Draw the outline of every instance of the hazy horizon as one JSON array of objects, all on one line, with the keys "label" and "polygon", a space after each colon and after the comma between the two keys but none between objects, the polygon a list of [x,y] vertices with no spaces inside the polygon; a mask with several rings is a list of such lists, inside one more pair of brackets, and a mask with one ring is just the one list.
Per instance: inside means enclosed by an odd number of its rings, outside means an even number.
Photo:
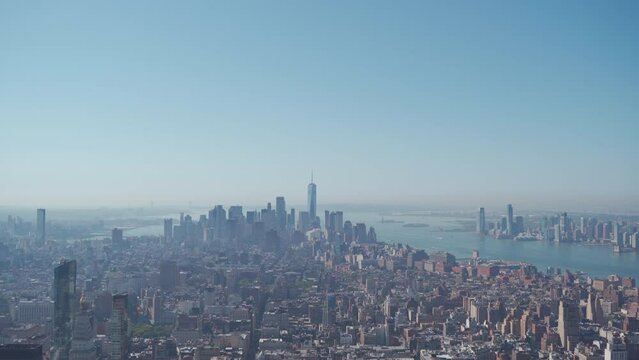
[{"label": "hazy horizon", "polygon": [[[222,205],[225,209],[238,205],[243,207],[244,211],[258,210],[266,207],[268,201],[275,207],[275,197],[260,203],[221,202],[201,203],[186,203],[162,204],[150,203],[146,204],[116,205],[93,204],[87,205],[60,205],[52,204],[0,205],[0,218],[9,215],[16,215],[28,218],[35,217],[35,209],[40,208],[46,208],[50,218],[57,218],[56,214],[63,214],[76,216],[77,212],[85,211],[97,213],[106,212],[114,214],[125,214],[129,212],[138,212],[142,214],[155,214],[172,212],[177,214],[181,212],[195,216],[206,213],[217,205]],[[341,210],[347,213],[355,212],[374,213],[397,212],[401,213],[418,212],[448,213],[469,214],[475,214],[479,207],[484,207],[487,213],[493,215],[506,213],[506,203],[488,203],[477,205],[442,203],[403,204],[377,203],[358,203],[330,202],[326,203],[318,202],[318,209],[322,214],[324,210],[336,211]],[[632,216],[639,215],[639,210],[634,208],[617,206],[598,206],[573,207],[561,205],[554,206],[546,204],[536,206],[525,203],[512,203],[517,212],[521,214],[556,214],[562,212],[567,212],[573,214],[602,214],[624,216]],[[305,211],[308,205],[301,202],[290,203],[287,197],[286,207],[301,211]]]},{"label": "hazy horizon", "polygon": [[0,360],[86,360],[511,359],[639,359],[639,166],[639,1],[545,0],[530,1],[336,0],[307,1],[291,0],[251,1],[199,0],[13,1],[0,2]]},{"label": "hazy horizon", "polygon": [[4,55],[0,59],[0,115],[3,138],[0,142],[0,205],[43,207],[124,207],[199,204],[262,204],[284,194],[290,203],[306,204],[306,184],[314,170],[319,204],[334,203],[503,208],[508,202],[524,208],[639,210],[638,168],[636,164],[639,102],[639,24],[636,20],[639,2],[625,1],[609,3],[571,1],[518,3],[499,1],[489,3],[385,2],[259,2],[247,7],[233,2],[115,2],[93,3],[71,1],[69,6],[43,2],[0,2],[0,38]]}]

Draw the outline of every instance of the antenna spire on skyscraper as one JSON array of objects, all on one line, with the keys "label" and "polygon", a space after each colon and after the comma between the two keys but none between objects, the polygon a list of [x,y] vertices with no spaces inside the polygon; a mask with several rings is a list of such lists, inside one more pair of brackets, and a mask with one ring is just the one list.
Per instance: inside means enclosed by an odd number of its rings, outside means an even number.
[{"label": "antenna spire on skyscraper", "polygon": [[313,183],[313,170],[311,170],[311,183]]}]

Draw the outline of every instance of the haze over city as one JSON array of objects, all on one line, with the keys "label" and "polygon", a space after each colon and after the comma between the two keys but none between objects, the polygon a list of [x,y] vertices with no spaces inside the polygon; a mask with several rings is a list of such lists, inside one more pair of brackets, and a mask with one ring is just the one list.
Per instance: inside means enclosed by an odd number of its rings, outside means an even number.
[{"label": "haze over city", "polygon": [[0,117],[2,124],[0,198],[2,205],[76,207],[186,206],[189,202],[204,206],[216,203],[262,204],[273,194],[286,194],[291,203],[304,204],[305,193],[292,190],[309,181],[311,170],[322,185],[319,195],[323,203],[375,204],[468,208],[487,205],[501,208],[509,201],[527,208],[634,211],[639,201],[636,166],[639,96],[638,3],[630,1],[609,3],[572,1],[461,3],[352,1],[348,2],[268,2],[252,4],[195,1],[188,4],[150,1],[89,3],[77,1],[66,6],[45,2],[1,2],[0,7]]},{"label": "haze over city", "polygon": [[639,360],[639,166],[639,1],[610,1],[428,1],[331,0],[321,1],[6,1],[0,2],[0,360]]}]

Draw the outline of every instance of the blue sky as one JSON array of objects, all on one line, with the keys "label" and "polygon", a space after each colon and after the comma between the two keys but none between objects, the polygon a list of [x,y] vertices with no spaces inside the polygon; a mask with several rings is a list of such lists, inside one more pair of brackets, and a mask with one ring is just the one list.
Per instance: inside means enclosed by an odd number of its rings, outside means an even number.
[{"label": "blue sky", "polygon": [[9,205],[121,206],[154,204],[262,203],[282,193],[293,203],[303,203],[310,170],[314,169],[320,202],[441,204],[472,207],[512,202],[521,206],[610,207],[639,208],[639,149],[639,4],[635,1],[485,1],[348,1],[198,2],[128,1],[86,2],[0,1],[0,202]]}]

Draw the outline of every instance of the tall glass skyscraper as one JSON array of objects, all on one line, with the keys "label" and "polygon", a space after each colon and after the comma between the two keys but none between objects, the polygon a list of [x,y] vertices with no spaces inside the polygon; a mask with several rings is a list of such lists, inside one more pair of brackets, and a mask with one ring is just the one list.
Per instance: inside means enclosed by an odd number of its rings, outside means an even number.
[{"label": "tall glass skyscraper", "polygon": [[53,343],[54,347],[53,360],[65,360],[69,359],[69,353],[71,346],[73,317],[74,311],[74,304],[76,300],[76,260],[63,260],[54,270],[53,296],[54,300],[54,339]]},{"label": "tall glass skyscraper", "polygon": [[485,210],[482,206],[481,208],[480,206],[478,214],[476,230],[478,234],[485,234],[486,229],[485,228]]},{"label": "tall glass skyscraper", "polygon": [[316,185],[313,181],[311,176],[311,183],[308,184],[308,207],[309,215],[311,223],[313,223],[316,221],[317,213],[317,200],[316,198],[317,194],[317,190]]},{"label": "tall glass skyscraper", "polygon": [[129,352],[128,329],[128,317],[127,313],[128,305],[128,294],[118,294],[113,295],[112,312],[111,317],[109,320],[109,339],[111,342],[111,360],[122,360],[126,359]]},{"label": "tall glass skyscraper", "polygon": [[513,208],[512,204],[508,204],[507,207],[507,234],[509,235],[513,235],[513,225],[514,221],[513,216]]}]

